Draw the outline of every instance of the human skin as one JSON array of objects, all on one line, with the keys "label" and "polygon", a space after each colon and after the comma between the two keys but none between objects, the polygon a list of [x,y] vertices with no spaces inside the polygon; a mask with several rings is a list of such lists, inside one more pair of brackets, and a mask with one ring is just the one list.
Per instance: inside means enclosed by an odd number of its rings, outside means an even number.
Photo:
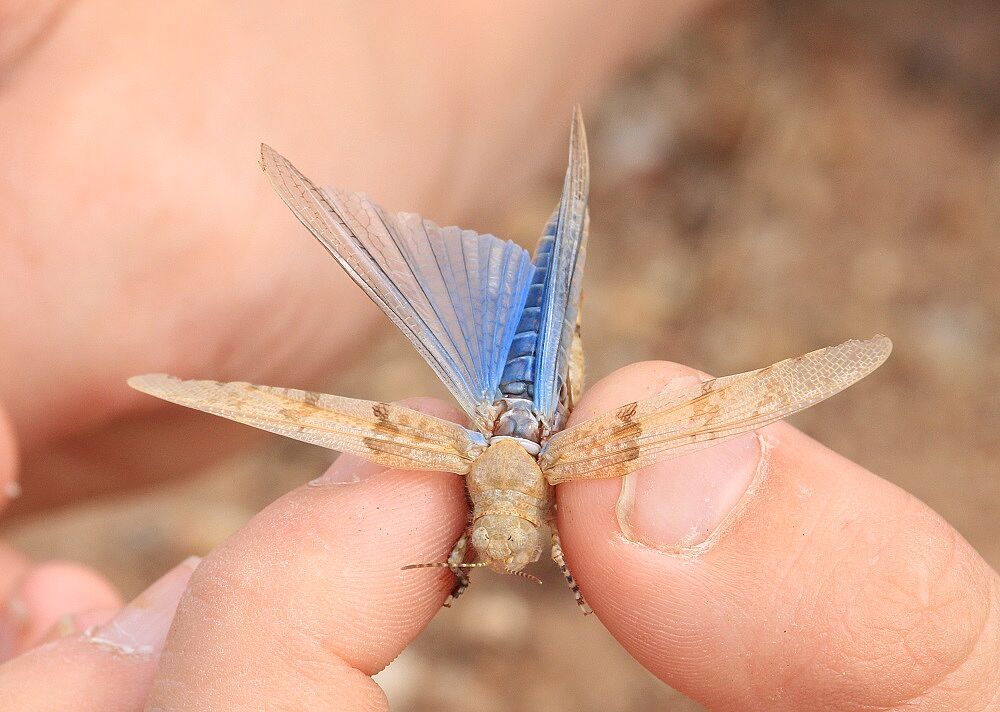
[{"label": "human skin", "polygon": [[[183,472],[241,441],[247,431],[164,411],[124,389],[125,376],[145,371],[305,385],[351,354],[378,323],[376,310],[329,262],[270,193],[254,162],[257,143],[264,138],[326,182],[365,190],[390,207],[418,210],[443,222],[474,223],[510,199],[561,149],[570,104],[594,95],[616,68],[660,39],[686,4],[636,4],[607,17],[595,6],[526,3],[491,17],[482,6],[442,3],[434,12],[361,5],[304,4],[276,12],[268,5],[132,5],[93,1],[29,5],[0,1],[0,129],[5,149],[0,171],[0,243],[6,264],[0,286],[0,350],[11,367],[0,370],[0,482],[22,481],[22,512]],[[559,486],[560,522],[567,557],[599,619],[657,676],[714,709],[986,709],[997,704],[997,577],[948,525],[906,494],[785,426],[774,426],[744,448],[767,444],[763,482],[738,448],[684,458],[684,473],[699,472],[724,512],[704,512],[669,486],[672,464],[635,484],[660,511],[640,510],[622,524],[614,515],[621,483],[614,481]],[[58,562],[33,566],[9,548],[0,548],[0,654],[14,657],[0,668],[0,708],[24,710],[220,709],[260,706],[295,709],[336,700],[339,709],[378,709],[385,701],[368,676],[391,660],[435,613],[451,585],[445,573],[403,577],[401,564],[442,559],[465,521],[461,482],[448,474],[388,473],[342,457],[327,480],[369,474],[361,483],[302,487],[273,504],[196,568],[182,564],[124,616],[134,622],[151,609],[159,616],[142,624],[151,650],[131,652],[71,633],[120,615],[118,595],[94,572]],[[574,422],[655,390],[679,371],[668,364],[642,364],[595,385],[574,414]],[[720,523],[705,545],[691,536]]]},{"label": "human skin", "polygon": [[[993,710],[1000,704],[1000,583],[996,574],[954,530],[919,501],[784,424],[776,424],[729,448],[717,448],[651,466],[637,475],[644,503],[622,521],[615,515],[621,480],[558,485],[559,526],[567,559],[598,619],[651,673],[713,710]],[[101,627],[94,636],[68,635],[29,650],[0,668],[0,707],[21,710],[135,710],[300,709],[385,710],[385,696],[370,676],[395,658],[437,612],[453,584],[448,571],[401,572],[409,562],[443,560],[467,520],[461,478],[445,473],[392,472],[343,455],[324,477],[275,501],[202,561],[192,575],[188,564],[168,574],[171,592],[160,599],[151,621],[123,624],[129,634],[158,644],[144,655],[94,641],[113,637]],[[672,364],[644,362],[613,374],[586,393],[570,421],[615,408],[691,371]],[[439,416],[458,418],[455,408],[431,401],[408,404]],[[688,536],[693,522],[707,524],[701,536]]]},{"label": "human skin", "polygon": [[[0,504],[9,520],[38,510],[186,474],[257,436],[250,430],[221,423],[209,433],[194,415],[167,408],[125,387],[127,376],[150,371],[310,387],[365,346],[366,337],[382,325],[377,310],[309,237],[273,194],[257,165],[260,142],[266,139],[323,181],[368,192],[389,208],[415,210],[444,223],[473,224],[518,197],[560,152],[573,103],[594,97],[619,67],[648,53],[698,0],[652,4],[628,1],[613,18],[604,18],[599,3],[509,2],[502,8],[453,2],[417,6],[385,3],[174,3],[156,4],[102,0],[0,1],[0,251],[3,255],[0,305]],[[28,573],[29,561],[5,549],[0,574],[0,597],[6,597]],[[96,575],[78,570],[62,573],[95,583],[94,606],[108,603]],[[64,604],[36,613],[49,621],[71,609]]]},{"label": "human skin", "polygon": [[[246,434],[235,427],[206,435],[191,416],[171,414],[123,385],[127,375],[151,371],[308,386],[359,349],[378,324],[377,311],[308,237],[270,190],[256,163],[264,139],[323,182],[365,191],[389,208],[418,211],[443,223],[474,224],[518,197],[562,150],[572,104],[594,97],[622,64],[646,54],[697,0],[668,3],[628,2],[609,18],[598,3],[505,3],[503,7],[442,1],[433,7],[375,3],[250,3],[146,3],[93,0],[33,5],[0,0],[6,44],[0,46],[0,132],[5,150],[0,172],[0,248],[4,256],[4,279],[0,280],[0,352],[9,368],[0,369],[0,403],[14,429],[22,460],[23,510],[190,470]],[[155,460],[141,455],[153,448],[162,454]]]}]

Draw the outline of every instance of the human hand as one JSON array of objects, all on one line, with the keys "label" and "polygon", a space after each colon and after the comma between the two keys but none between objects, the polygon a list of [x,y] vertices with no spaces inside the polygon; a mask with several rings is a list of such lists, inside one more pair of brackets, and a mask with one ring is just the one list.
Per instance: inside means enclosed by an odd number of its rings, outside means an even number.
[{"label": "human hand", "polygon": [[[786,424],[776,424],[742,440],[649,467],[635,476],[636,510],[616,506],[622,485],[614,480],[559,485],[559,530],[569,564],[599,621],[654,675],[713,710],[991,709],[998,702],[1000,646],[997,576],[952,528],[913,497],[826,449]],[[370,676],[394,659],[436,613],[453,584],[447,571],[401,572],[403,564],[443,559],[466,524],[466,509],[461,480],[453,475],[393,472],[343,455],[324,477],[281,498],[205,559],[188,584],[190,566],[181,566],[144,597],[156,603],[86,637],[70,636],[33,649],[0,669],[0,706],[22,710],[200,710],[260,708],[385,709],[385,698]],[[621,370],[591,388],[571,417],[577,422],[653,392],[691,371],[668,363],[644,363]],[[427,401],[416,407],[443,417],[457,417],[455,410]],[[138,643],[151,650],[121,654]],[[166,626],[179,599],[170,636]]]},{"label": "human hand", "polygon": [[[248,429],[220,426],[207,433],[193,414],[164,411],[125,387],[126,376],[147,371],[307,386],[359,344],[376,323],[376,310],[309,238],[273,195],[256,165],[259,143],[267,139],[325,182],[369,192],[387,207],[419,211],[442,222],[466,222],[518,197],[561,144],[570,105],[594,95],[622,63],[657,45],[680,13],[700,0],[629,3],[611,17],[579,3],[508,3],[502,8],[447,3],[435,8],[311,2],[288,5],[190,2],[133,5],[82,0],[72,3],[38,2],[0,12],[0,129],[5,149],[0,175],[0,246],[5,258],[0,288],[0,407],[12,423],[23,465],[22,511],[193,469],[251,435]],[[539,65],[539,46],[552,53]]]},{"label": "human hand", "polygon": [[[276,11],[271,5],[174,3],[156,6],[82,1],[23,3],[0,9],[0,130],[6,151],[0,173],[0,249],[5,254],[0,307],[0,507],[20,488],[15,514],[186,472],[254,433],[222,423],[206,431],[199,415],[166,411],[125,388],[125,376],[149,370],[307,385],[361,341],[377,312],[308,238],[268,189],[254,162],[259,142],[265,138],[301,160],[324,158],[329,164],[309,168],[327,181],[368,191],[390,206],[418,210],[444,221],[463,222],[518,196],[508,188],[527,188],[563,135],[567,106],[595,94],[621,63],[656,45],[679,13],[699,0],[641,3],[608,19],[575,3],[575,32],[567,32],[567,3],[524,3],[522,11],[508,3],[499,12],[447,4],[434,12],[396,7],[387,19],[366,3],[302,3]],[[112,587],[86,568],[55,562],[37,566],[0,544],[0,660],[34,647],[53,625],[62,630],[105,621],[121,604]],[[545,71],[537,71],[540,45],[553,52]]]}]

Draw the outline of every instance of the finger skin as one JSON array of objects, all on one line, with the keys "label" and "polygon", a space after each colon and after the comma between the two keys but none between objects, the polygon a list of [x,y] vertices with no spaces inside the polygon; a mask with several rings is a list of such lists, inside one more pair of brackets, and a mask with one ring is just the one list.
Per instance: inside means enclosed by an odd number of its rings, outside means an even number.
[{"label": "finger skin", "polygon": [[[657,48],[664,34],[702,1],[634,2],[610,17],[595,3],[438,4],[433,12],[404,2],[387,15],[365,2],[296,2],[276,12],[271,4],[177,2],[133,11],[109,0],[0,0],[0,114],[5,159],[1,162],[0,246],[5,256],[0,301],[0,350],[8,367],[0,370],[0,394],[22,432],[25,491],[53,490],[35,508],[131,483],[166,481],[204,462],[216,435],[192,415],[145,428],[138,421],[152,400],[128,391],[126,377],[150,371],[277,384],[318,384],[334,362],[353,356],[362,335],[385,323],[363,294],[315,244],[270,189],[253,156],[262,139],[271,142],[323,183],[363,190],[388,208],[414,210],[437,219],[482,221],[535,184],[549,163],[561,162],[572,103],[592,99],[620,67]],[[115,460],[110,469],[101,461],[118,452],[170,454]],[[316,91],[318,75],[334,91]],[[74,233],[74,242],[53,238]]]},{"label": "finger skin", "polygon": [[[1000,632],[997,576],[951,526],[915,498],[827,449],[784,423],[764,429],[764,480],[726,531],[705,551],[679,555],[625,539],[613,511],[622,485],[618,479],[566,484],[557,487],[559,524],[567,560],[595,613],[624,647],[659,678],[714,710],[891,709],[982,709],[997,703]],[[655,392],[673,377],[693,372],[672,364],[638,364],[613,374],[584,397],[569,425]]]},{"label": "finger skin", "polygon": [[[65,614],[93,608],[118,608],[122,602],[113,587],[101,576],[87,567],[71,562],[54,561],[32,566],[28,560],[6,544],[0,543],[0,654],[0,663],[38,643],[50,628]],[[14,433],[6,414],[0,404],[0,508],[6,505],[9,498],[18,491],[16,474],[18,457]]]},{"label": "finger skin", "polygon": [[25,610],[16,594],[17,587],[30,566],[30,562],[19,552],[4,542],[0,541],[0,614],[0,664],[15,654],[27,619]]},{"label": "finger skin", "polygon": [[65,614],[41,637],[40,644],[52,642],[70,636],[83,633],[89,629],[105,624],[112,619],[119,609],[104,608],[102,609],[91,609],[83,611]]},{"label": "finger skin", "polygon": [[122,604],[120,596],[107,580],[89,568],[73,562],[50,561],[32,567],[24,576],[15,594],[26,615],[18,637],[15,653],[23,652],[38,643],[64,615],[92,609],[118,609]]},{"label": "finger skin", "polygon": [[188,595],[182,600],[161,661],[148,708],[160,711],[179,710],[257,709],[265,700],[269,709],[318,709],[361,710],[386,709],[386,697],[370,677],[393,660],[439,610],[453,584],[451,573],[439,569],[402,571],[406,564],[443,561],[464,527],[467,512],[462,479],[452,474],[384,471],[360,482],[308,484],[272,504],[205,560],[194,575]]},{"label": "finger skin", "polygon": [[36,647],[0,666],[0,709],[22,712],[138,712],[145,704],[161,648],[177,602],[192,573],[190,559],[168,572],[121,611],[93,610],[63,620],[65,627],[73,628],[88,620],[94,625],[82,634],[75,635],[58,627],[49,634],[55,639]]},{"label": "finger skin", "polygon": [[156,660],[147,657],[123,655],[102,649],[80,636],[61,638],[32,649],[0,666],[0,709],[24,712],[137,712],[143,708]]}]

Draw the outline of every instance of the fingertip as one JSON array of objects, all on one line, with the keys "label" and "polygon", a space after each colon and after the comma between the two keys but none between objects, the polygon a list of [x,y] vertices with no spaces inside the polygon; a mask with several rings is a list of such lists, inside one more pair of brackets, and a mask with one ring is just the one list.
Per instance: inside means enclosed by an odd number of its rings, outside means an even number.
[{"label": "fingertip", "polygon": [[[190,565],[187,561],[147,588],[128,608],[102,607],[63,614],[23,652],[0,667],[0,708],[15,710],[75,710],[84,711],[137,710],[143,708],[156,667],[156,641],[149,636],[164,637],[180,592],[177,585],[169,596],[163,590],[164,579],[178,579],[178,568],[188,565],[182,583],[190,576]],[[100,582],[81,583],[93,577],[58,562],[39,567],[39,574],[28,578],[26,595],[32,599],[32,587],[41,587],[43,592],[51,593],[50,586],[67,584],[72,577],[78,580],[71,587],[92,593],[101,589]]]},{"label": "fingertip", "polygon": [[[193,577],[188,594],[181,602],[161,661],[152,701],[182,709],[193,699],[213,699],[226,708],[240,708],[278,688],[288,691],[286,703],[297,708],[325,707],[351,696],[367,699],[379,691],[369,677],[392,661],[440,609],[453,584],[451,572],[441,569],[403,571],[407,564],[444,561],[465,525],[467,510],[462,479],[453,474],[388,470],[356,482],[333,485],[321,483],[299,488],[272,504],[206,558]],[[251,685],[239,684],[240,672],[251,667],[261,673]],[[203,670],[211,664],[218,673],[206,682]]]},{"label": "fingertip", "polygon": [[15,601],[14,606],[19,609],[22,620],[16,646],[17,653],[35,645],[67,614],[90,609],[118,609],[123,603],[117,591],[105,578],[88,567],[77,563],[64,561],[50,561],[35,566],[29,569],[8,601]]},{"label": "fingertip", "polygon": [[[615,371],[589,388],[570,416],[567,428],[572,427],[623,405],[656,395],[668,385],[678,381],[701,380],[707,376],[694,369],[668,361],[647,361],[630,364]],[[557,487],[559,527],[571,565],[579,545],[590,546],[595,529],[591,524],[599,521],[606,532],[618,531],[614,520],[615,506],[622,488],[622,481],[619,477],[578,482],[566,482]]]}]

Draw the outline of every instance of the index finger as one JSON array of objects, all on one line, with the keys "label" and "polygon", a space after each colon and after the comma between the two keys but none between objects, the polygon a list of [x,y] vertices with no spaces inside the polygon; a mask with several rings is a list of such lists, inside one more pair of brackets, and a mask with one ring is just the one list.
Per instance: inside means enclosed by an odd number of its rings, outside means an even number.
[{"label": "index finger", "polygon": [[381,709],[387,707],[383,691],[369,678],[395,658],[439,610],[454,583],[448,570],[401,571],[404,565],[444,560],[465,526],[466,508],[462,479],[452,474],[387,471],[344,455],[324,478],[299,488],[272,504],[203,561],[178,609],[151,694],[149,708],[158,710],[245,709]]}]

